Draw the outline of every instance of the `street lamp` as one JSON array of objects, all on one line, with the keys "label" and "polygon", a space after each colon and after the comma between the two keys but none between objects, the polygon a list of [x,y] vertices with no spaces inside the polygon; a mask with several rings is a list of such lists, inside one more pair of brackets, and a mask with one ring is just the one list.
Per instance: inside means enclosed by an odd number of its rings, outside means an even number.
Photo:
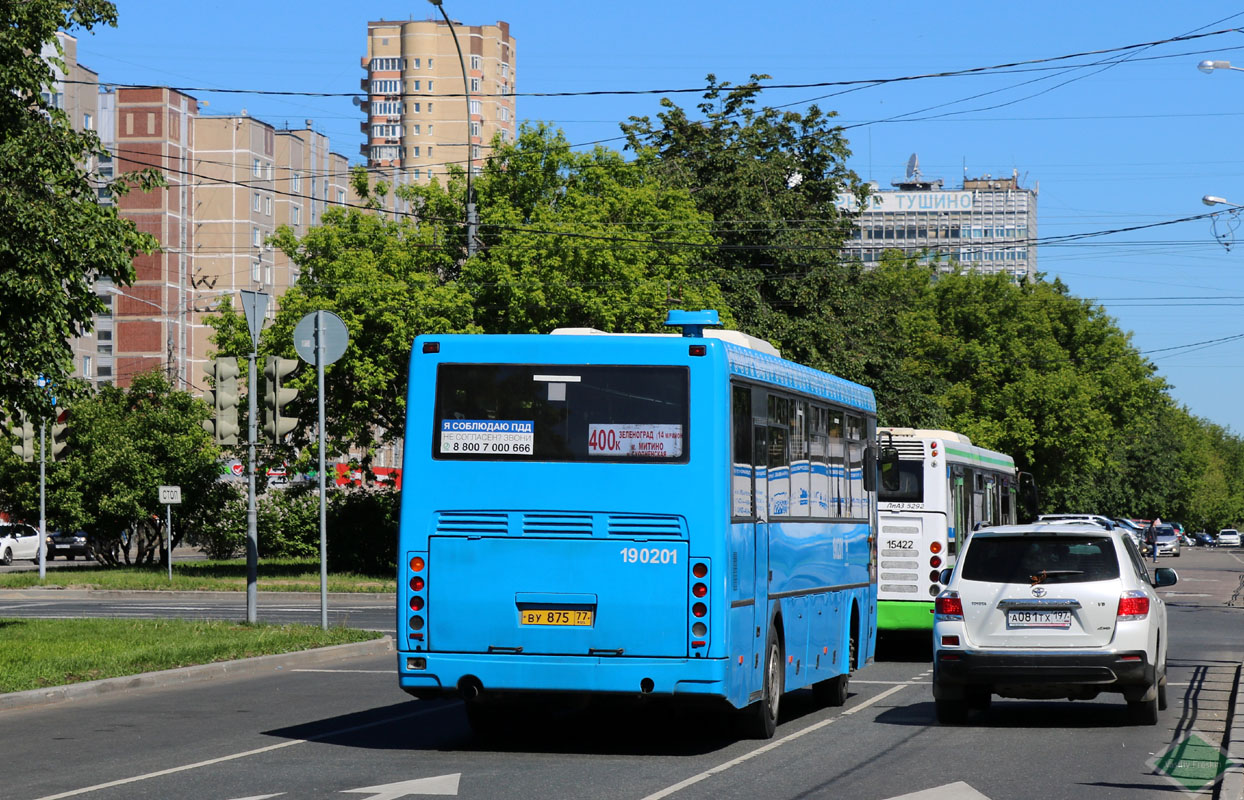
[{"label": "street lamp", "polygon": [[[165,322],[167,331],[167,349],[166,370],[170,379],[174,379],[174,342],[172,322],[171,317],[166,314],[159,318]],[[154,307],[164,312],[164,307],[157,303],[129,294],[114,286],[102,286],[103,290],[107,293],[128,298]]]},{"label": "street lamp", "polygon": [[[1229,208],[1227,212],[1214,212],[1210,215],[1215,237],[1229,252],[1233,244],[1234,232],[1239,225],[1239,216],[1244,207],[1234,203],[1222,197],[1208,194],[1202,197],[1202,202],[1207,206],[1223,205]],[[1224,229],[1221,233],[1218,229],[1219,217],[1223,213],[1230,213],[1230,223],[1224,223]]]},{"label": "street lamp", "polygon": [[458,55],[464,83],[464,94],[467,109],[466,120],[467,171],[466,184],[467,249],[468,259],[476,253],[476,212],[472,188],[473,156],[473,146],[471,140],[471,105],[468,75],[456,31],[452,22],[443,8],[442,0],[427,0],[440,11],[451,33]]},{"label": "street lamp", "polygon": [[1216,70],[1222,69],[1240,71],[1244,71],[1244,68],[1234,67],[1230,61],[1222,60],[1204,60],[1198,63],[1197,68],[1204,73],[1209,74]]}]

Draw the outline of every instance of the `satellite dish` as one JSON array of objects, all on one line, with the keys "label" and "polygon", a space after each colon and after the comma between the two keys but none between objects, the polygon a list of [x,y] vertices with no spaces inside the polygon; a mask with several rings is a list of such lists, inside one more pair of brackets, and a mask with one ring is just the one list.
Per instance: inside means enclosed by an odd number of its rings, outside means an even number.
[{"label": "satellite dish", "polygon": [[913,153],[910,157],[907,163],[906,174],[907,178],[911,178],[919,174],[919,165],[917,153]]}]

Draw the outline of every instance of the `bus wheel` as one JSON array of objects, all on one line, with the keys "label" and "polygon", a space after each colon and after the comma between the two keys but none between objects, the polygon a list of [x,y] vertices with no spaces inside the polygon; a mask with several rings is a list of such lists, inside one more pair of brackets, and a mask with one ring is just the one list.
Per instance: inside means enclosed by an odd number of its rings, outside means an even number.
[{"label": "bus wheel", "polygon": [[753,738],[766,739],[772,738],[775,734],[781,697],[784,685],[784,671],[781,648],[775,628],[770,627],[766,645],[762,683],[762,697],[745,710],[746,730],[748,735]]}]

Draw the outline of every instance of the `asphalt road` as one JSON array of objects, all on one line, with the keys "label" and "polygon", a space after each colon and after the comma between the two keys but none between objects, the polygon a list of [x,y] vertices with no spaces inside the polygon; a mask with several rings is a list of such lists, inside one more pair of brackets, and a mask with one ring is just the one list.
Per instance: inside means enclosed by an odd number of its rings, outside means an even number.
[{"label": "asphalt road", "polygon": [[[1192,797],[1183,784],[1155,772],[1155,764],[1174,746],[1185,745],[1181,757],[1162,762],[1176,765],[1214,754],[1228,732],[1244,650],[1244,554],[1196,551],[1161,563],[1178,568],[1182,581],[1165,593],[1170,609],[1170,706],[1155,727],[1131,726],[1122,699],[1105,695],[1092,702],[994,700],[993,710],[958,727],[939,726],[933,717],[928,646],[921,641],[889,641],[877,662],[856,673],[845,708],[819,708],[806,691],[787,696],[778,735],[768,742],[737,739],[722,717],[678,713],[662,706],[593,707],[515,718],[512,731],[494,741],[472,735],[458,701],[414,701],[397,689],[392,655],[351,658],[303,669],[295,658],[259,673],[167,688],[115,693],[39,707],[0,712],[1,796],[9,800],[79,797],[231,800],[267,798],[402,798],[435,794],[475,798],[835,798],[928,800]],[[0,616],[9,616],[10,597],[0,597]],[[1186,747],[1189,741],[1208,743],[1198,751]]]}]

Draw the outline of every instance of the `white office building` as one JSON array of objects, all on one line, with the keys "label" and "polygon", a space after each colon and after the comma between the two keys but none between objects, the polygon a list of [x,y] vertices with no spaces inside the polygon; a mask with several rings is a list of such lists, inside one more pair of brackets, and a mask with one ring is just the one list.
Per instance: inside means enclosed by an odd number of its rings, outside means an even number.
[{"label": "white office building", "polygon": [[861,211],[854,196],[841,196],[838,207],[860,212],[856,231],[845,247],[847,258],[857,258],[868,266],[876,266],[885,250],[894,250],[944,264],[944,270],[952,269],[954,263],[982,273],[1007,273],[1016,279],[1035,276],[1037,269],[1037,188],[1021,188],[1017,172],[1005,177],[965,178],[961,189],[944,189],[942,180],[922,177],[915,154],[908,162],[906,178],[892,181],[895,190],[882,190],[875,182],[866,207]]}]

